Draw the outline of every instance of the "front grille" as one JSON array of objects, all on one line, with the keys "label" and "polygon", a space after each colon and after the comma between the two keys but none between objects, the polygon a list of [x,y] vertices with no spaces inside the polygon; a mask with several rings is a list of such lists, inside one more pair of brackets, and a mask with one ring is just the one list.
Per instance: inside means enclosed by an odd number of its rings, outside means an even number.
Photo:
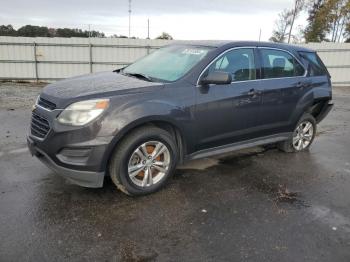
[{"label": "front grille", "polygon": [[45,99],[41,97],[40,97],[38,101],[38,105],[46,109],[52,110],[56,109],[56,104]]},{"label": "front grille", "polygon": [[39,138],[44,138],[48,133],[50,129],[50,126],[48,121],[43,117],[33,112],[32,114],[31,127],[31,134]]}]

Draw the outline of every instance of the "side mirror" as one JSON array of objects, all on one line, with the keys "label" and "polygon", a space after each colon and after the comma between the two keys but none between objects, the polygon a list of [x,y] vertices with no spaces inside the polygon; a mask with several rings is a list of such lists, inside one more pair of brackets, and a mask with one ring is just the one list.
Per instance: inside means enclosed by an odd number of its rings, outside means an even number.
[{"label": "side mirror", "polygon": [[212,72],[211,72],[205,77],[201,79],[200,84],[203,85],[215,84],[220,85],[231,84],[232,80],[232,76],[230,73],[222,71],[214,71]]}]

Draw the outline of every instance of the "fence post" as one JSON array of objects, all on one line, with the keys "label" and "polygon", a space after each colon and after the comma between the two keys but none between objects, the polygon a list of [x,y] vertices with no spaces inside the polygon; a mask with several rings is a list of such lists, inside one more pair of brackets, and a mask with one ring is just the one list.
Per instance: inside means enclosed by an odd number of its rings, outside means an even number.
[{"label": "fence post", "polygon": [[89,43],[89,59],[90,73],[93,73],[93,65],[92,61],[93,63],[92,58],[92,45],[93,44]]},{"label": "fence post", "polygon": [[37,46],[36,42],[33,42],[33,50],[34,62],[35,78],[37,83],[39,81],[38,72],[38,68],[37,53]]}]

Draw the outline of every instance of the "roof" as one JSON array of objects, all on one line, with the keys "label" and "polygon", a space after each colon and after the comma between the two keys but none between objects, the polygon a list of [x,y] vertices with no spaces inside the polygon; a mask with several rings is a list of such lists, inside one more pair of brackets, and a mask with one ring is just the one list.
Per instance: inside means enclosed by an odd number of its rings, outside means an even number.
[{"label": "roof", "polygon": [[194,40],[192,41],[174,41],[175,44],[184,44],[188,45],[205,46],[217,48],[227,46],[225,47],[231,48],[229,47],[250,46],[258,46],[262,47],[279,48],[287,50],[302,51],[309,52],[313,52],[313,50],[303,47],[300,46],[281,43],[266,42],[252,41],[246,41],[214,40]]}]

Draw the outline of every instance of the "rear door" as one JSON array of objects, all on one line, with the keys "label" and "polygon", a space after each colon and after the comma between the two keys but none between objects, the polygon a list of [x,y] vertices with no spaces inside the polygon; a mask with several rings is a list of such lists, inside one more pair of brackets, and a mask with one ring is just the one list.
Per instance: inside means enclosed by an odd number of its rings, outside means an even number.
[{"label": "rear door", "polygon": [[206,76],[211,71],[223,71],[228,72],[232,75],[233,83],[226,85],[219,85],[197,86],[196,107],[195,114],[197,130],[197,150],[214,147],[244,140],[254,137],[253,133],[256,132],[262,99],[258,81],[256,81],[255,48],[235,48],[225,52],[211,63],[209,67],[203,72],[202,77]]},{"label": "rear door", "polygon": [[305,76],[306,70],[300,62],[290,53],[284,50],[269,48],[258,48],[260,56],[262,75],[262,79],[260,83],[263,90],[262,105],[260,122],[261,120],[262,131],[261,135],[269,135],[278,133],[289,132],[293,119],[293,112],[295,111],[298,101],[303,95],[310,84],[308,79]]}]

